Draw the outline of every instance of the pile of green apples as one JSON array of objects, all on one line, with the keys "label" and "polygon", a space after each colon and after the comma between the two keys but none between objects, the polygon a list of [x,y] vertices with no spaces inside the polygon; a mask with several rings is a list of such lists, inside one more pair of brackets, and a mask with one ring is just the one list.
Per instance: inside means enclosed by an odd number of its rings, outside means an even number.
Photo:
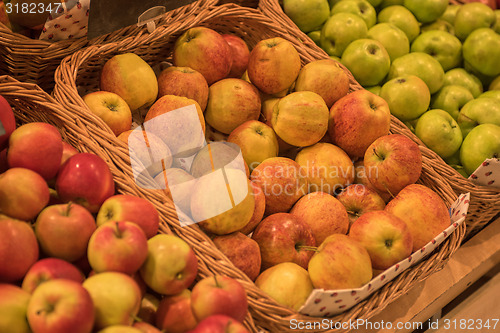
[{"label": "pile of green apples", "polygon": [[334,59],[345,65],[364,88],[382,97],[388,102],[391,113],[407,125],[425,145],[434,151],[446,162],[466,177],[470,176],[487,158],[500,158],[500,10],[495,10],[496,3],[469,2],[463,5],[450,4],[447,0],[283,0],[283,10],[301,30]]}]

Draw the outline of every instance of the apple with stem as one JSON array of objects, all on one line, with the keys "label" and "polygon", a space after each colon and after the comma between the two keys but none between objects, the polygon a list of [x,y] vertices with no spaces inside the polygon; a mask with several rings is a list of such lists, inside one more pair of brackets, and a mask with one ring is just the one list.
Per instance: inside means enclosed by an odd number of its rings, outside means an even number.
[{"label": "apple with stem", "polygon": [[24,278],[22,284],[22,289],[30,293],[31,293],[40,285],[50,280],[59,279],[66,279],[81,283],[84,281],[84,276],[81,271],[69,262],[55,258],[45,258],[38,261],[29,269]]}]

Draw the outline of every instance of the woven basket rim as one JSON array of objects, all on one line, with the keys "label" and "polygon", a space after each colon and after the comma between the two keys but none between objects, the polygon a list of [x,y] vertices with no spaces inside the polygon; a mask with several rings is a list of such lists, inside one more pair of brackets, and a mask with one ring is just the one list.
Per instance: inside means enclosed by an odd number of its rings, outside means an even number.
[{"label": "woven basket rim", "polygon": [[[465,232],[465,223],[440,246],[440,250],[429,257],[429,261],[424,261],[396,278],[376,293],[379,297],[373,297],[360,303],[343,315],[343,319],[360,316],[364,318],[371,316],[388,302],[404,292],[409,288],[408,279],[412,282],[420,278],[424,279],[438,268],[435,264],[444,262],[459,246]],[[134,39],[128,39],[121,42],[107,44],[102,46],[91,46],[65,58],[56,72],[56,86],[54,90],[54,97],[69,108],[87,109],[78,93],[75,79],[79,66],[92,57],[121,52],[134,46]],[[208,240],[209,247],[204,248],[208,255],[218,258],[214,261],[223,267],[221,272],[226,272],[237,278],[245,287],[249,296],[249,301],[252,314],[257,318],[265,317],[272,320],[278,327],[283,328],[284,321],[293,318],[300,318],[300,320],[317,320],[322,318],[299,315],[293,310],[280,306],[261,291],[221,253],[215,249],[212,242]],[[203,22],[215,17],[224,17],[241,16],[245,18],[259,18],[259,23],[271,26],[278,32],[293,40],[300,41],[297,45],[307,45],[307,40],[303,40],[299,37],[292,36],[280,26],[276,25],[273,19],[263,16],[259,11],[248,8],[242,8],[232,3],[220,6],[207,8],[201,12],[189,22],[176,22],[169,27],[154,32],[141,41],[141,43],[152,43],[180,29]],[[313,59],[327,57],[326,53],[317,47],[298,50],[309,62]],[[448,203],[458,197],[444,181],[439,186],[444,186]],[[428,174],[438,176],[430,165],[425,168]],[[351,85],[352,90],[359,90],[360,86],[354,81]],[[398,291],[391,295],[391,287]],[[421,147],[424,156],[427,148]],[[208,266],[208,271],[213,272]]]}]

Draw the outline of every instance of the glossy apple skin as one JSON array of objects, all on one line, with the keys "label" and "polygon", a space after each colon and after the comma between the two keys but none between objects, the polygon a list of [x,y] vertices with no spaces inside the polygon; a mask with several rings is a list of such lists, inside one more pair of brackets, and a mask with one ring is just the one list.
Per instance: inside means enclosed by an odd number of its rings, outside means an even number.
[{"label": "glossy apple skin", "polygon": [[140,226],[148,239],[157,234],[159,225],[159,213],[153,204],[149,201],[140,197],[129,195],[114,195],[105,201],[100,208],[96,218],[96,222],[98,226],[110,221],[125,221],[132,222]]},{"label": "glossy apple skin", "polygon": [[83,96],[83,100],[87,105],[91,112],[103,120],[109,127],[116,136],[130,129],[132,124],[132,115],[129,107],[126,101],[118,95],[112,92],[106,91],[95,91]]},{"label": "glossy apple skin", "polygon": [[406,223],[400,218],[385,211],[382,210],[365,213],[356,220],[351,227],[349,232],[349,236],[363,245],[368,252],[374,269],[384,270],[388,268],[411,255],[413,247],[413,237]]},{"label": "glossy apple skin", "polygon": [[194,316],[200,321],[212,315],[218,314],[227,315],[240,322],[243,322],[248,310],[247,296],[244,287],[237,281],[229,277],[217,275],[208,277],[201,280],[193,287],[191,297],[191,306]]},{"label": "glossy apple skin", "polygon": [[339,289],[349,289],[358,288],[369,282],[372,277],[372,269],[370,257],[365,248],[359,243],[346,235],[340,234],[333,234],[326,239],[318,248],[318,252],[316,252],[309,262],[308,271],[314,287],[320,289],[332,290]]},{"label": "glossy apple skin", "polygon": [[451,224],[447,206],[441,197],[435,192],[429,188],[418,184],[412,184],[407,186],[392,200],[386,206],[385,211],[397,216],[405,221],[412,235],[413,241],[413,251],[419,250],[430,241]]},{"label": "glossy apple skin", "polygon": [[191,292],[189,289],[185,289],[180,293],[176,295],[166,297],[161,300],[156,313],[156,327],[171,333],[183,333],[196,327],[197,321],[191,309]]},{"label": "glossy apple skin", "polygon": [[26,313],[29,301],[31,295],[27,292],[17,286],[10,284],[0,283],[0,331],[4,332],[19,333],[30,333],[31,331],[27,320]]},{"label": "glossy apple skin", "polygon": [[289,213],[278,213],[266,217],[259,225],[253,233],[252,237],[259,245],[261,251],[262,265],[262,269],[266,269],[274,265],[284,262],[293,262],[304,268],[307,268],[308,263],[314,252],[309,249],[296,248],[299,246],[305,246],[314,247],[316,244],[311,227],[304,221],[298,217]]},{"label": "glossy apple skin", "polygon": [[148,239],[148,255],[146,260],[140,270],[141,276],[146,284],[152,289],[158,293],[166,295],[175,295],[190,286],[196,278],[198,268],[198,264],[196,256],[194,252],[186,242],[178,237],[172,235],[160,234]]},{"label": "glossy apple skin", "polygon": [[254,240],[239,232],[236,232],[231,234],[221,236],[217,236],[212,239],[215,245],[232,263],[249,277],[253,281],[256,279],[260,272],[261,264],[261,255],[259,245]]},{"label": "glossy apple skin", "polygon": [[364,165],[369,181],[377,190],[391,193],[394,197],[407,185],[415,183],[420,178],[422,167],[422,156],[418,145],[410,139],[402,135],[396,134],[384,136],[374,141],[366,151],[364,159]]},{"label": "glossy apple skin", "polygon": [[[16,126],[14,114],[11,107],[6,99],[2,96],[0,96],[0,121],[1,125],[0,129],[0,151],[7,147],[9,138],[12,132],[15,130]],[[1,129],[3,127],[3,132]]]},{"label": "glossy apple skin", "polygon": [[36,217],[44,207],[48,204],[50,197],[49,187],[44,179],[40,175],[33,171],[25,168],[11,168],[0,175],[0,212],[10,217],[25,221],[29,221]]},{"label": "glossy apple skin", "polygon": [[27,315],[30,326],[33,331],[42,333],[46,332],[61,333],[65,332],[86,333],[92,332],[95,316],[93,302],[90,295],[81,283],[65,279],[54,279],[41,284],[33,293],[29,302],[27,310]]},{"label": "glossy apple skin", "polygon": [[159,91],[158,96],[161,97],[165,95],[172,95],[181,96],[197,101],[203,111],[206,109],[209,91],[209,87],[205,78],[200,72],[188,67],[180,67],[172,66],[162,71],[158,77],[158,81]]},{"label": "glossy apple skin", "polygon": [[46,207],[38,216],[35,225],[35,232],[39,241],[41,249],[45,254],[71,262],[75,261],[86,255],[88,243],[91,236],[96,229],[95,221],[91,213],[81,205],[70,203],[72,204],[59,204]]},{"label": "glossy apple skin", "polygon": [[33,230],[29,224],[25,222],[6,218],[0,218],[0,234],[3,240],[0,243],[0,282],[15,282],[21,280],[25,275],[33,264],[38,260],[39,254],[38,244]]},{"label": "glossy apple skin", "polygon": [[299,164],[291,159],[282,157],[268,158],[252,171],[251,176],[251,180],[261,187],[265,196],[265,214],[268,215],[280,212],[287,212],[299,198],[307,193],[307,187],[308,183],[306,178],[302,175]]},{"label": "glossy apple skin", "polygon": [[241,78],[247,67],[249,59],[250,53],[248,46],[244,40],[239,37],[235,35],[229,34],[222,34],[222,36],[226,41],[230,47],[233,59],[231,69],[227,77],[234,78]]},{"label": "glossy apple skin", "polygon": [[209,86],[215,82],[224,78],[228,75],[231,69],[232,61],[232,55],[230,47],[224,38],[217,31],[204,27],[195,27],[188,30],[176,40],[174,47],[173,60],[175,66],[185,67],[189,67],[201,73],[205,78]]},{"label": "glossy apple skin", "polygon": [[249,333],[249,331],[239,322],[228,316],[222,315],[213,315],[206,318],[199,323],[195,329],[186,333]]},{"label": "glossy apple skin", "polygon": [[117,272],[104,272],[91,276],[84,281],[83,286],[90,294],[94,303],[95,313],[95,328],[100,329],[114,325],[131,325],[134,321],[134,316],[139,312],[141,301],[141,295],[140,290],[136,282],[129,276],[125,274]]},{"label": "glossy apple skin", "polygon": [[307,270],[293,263],[285,262],[269,268],[261,273],[255,282],[256,286],[262,290],[278,303],[282,305],[298,311],[307,299],[314,288],[308,274]]},{"label": "glossy apple skin", "polygon": [[332,142],[344,150],[350,157],[362,157],[370,144],[378,138],[389,133],[390,125],[390,111],[387,102],[378,96],[365,90],[359,90],[348,95],[340,99],[334,104],[330,110],[329,127],[329,132]]},{"label": "glossy apple skin", "polygon": [[96,155],[89,153],[78,153],[71,157],[61,166],[56,181],[56,190],[61,200],[65,202],[73,201],[85,207],[92,213],[97,213],[103,202],[114,194],[115,188],[113,177],[110,170],[105,161]]},{"label": "glossy apple skin", "polygon": [[57,173],[59,168],[63,149],[61,136],[57,128],[49,124],[36,122],[34,123],[28,123],[17,128],[11,135],[9,139],[9,149],[7,153],[8,164],[11,168],[18,167],[27,168],[38,173],[46,180],[53,178]]},{"label": "glossy apple skin", "polygon": [[329,235],[336,233],[346,234],[349,227],[349,221],[346,209],[338,199],[327,193],[323,192],[313,192],[301,198],[290,211],[290,213],[307,223],[310,227],[315,240],[316,245],[320,245]]},{"label": "glossy apple skin", "polygon": [[500,126],[492,124],[481,124],[472,129],[471,131],[464,140],[460,149],[460,160],[464,168],[468,175],[472,174],[487,158],[498,158],[500,155]]},{"label": "glossy apple skin", "polygon": [[98,227],[92,235],[89,241],[88,246],[87,254],[91,267],[98,273],[108,271],[113,271],[120,272],[131,275],[138,271],[146,259],[148,250],[147,239],[144,233],[140,227],[134,223],[123,221],[110,221]]},{"label": "glossy apple skin", "polygon": [[385,207],[385,201],[373,190],[362,184],[353,184],[345,188],[336,198],[343,204],[347,211],[350,225],[365,213],[372,211],[383,210]]},{"label": "glossy apple skin", "polygon": [[22,289],[30,293],[32,293],[38,286],[47,281],[55,279],[67,279],[81,283],[84,281],[84,276],[81,271],[69,262],[56,258],[46,258],[38,261],[29,269],[24,278],[22,284]]},{"label": "glossy apple skin", "polygon": [[255,45],[250,54],[247,70],[250,81],[263,92],[267,94],[275,94],[289,88],[296,79],[299,73],[301,66],[300,56],[294,46],[288,41],[279,37],[262,40]]}]

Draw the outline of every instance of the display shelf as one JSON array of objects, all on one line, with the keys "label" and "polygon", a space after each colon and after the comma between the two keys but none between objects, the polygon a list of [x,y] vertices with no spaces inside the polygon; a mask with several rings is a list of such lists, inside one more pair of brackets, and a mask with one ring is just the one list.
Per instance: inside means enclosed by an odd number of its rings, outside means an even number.
[{"label": "display shelf", "polygon": [[[481,231],[461,246],[459,250],[453,255],[443,269],[422,282],[415,285],[407,294],[403,295],[390,304],[379,314],[369,319],[369,323],[393,323],[378,330],[374,330],[375,324],[371,328],[366,324],[356,329],[356,333],[378,332],[383,333],[395,332],[400,333],[410,333],[416,330],[418,323],[425,323],[454,299],[487,273],[500,265],[500,216],[494,220]],[[472,312],[467,319],[477,319]],[[485,319],[488,314],[483,314]],[[450,328],[450,332],[455,330]]]}]

